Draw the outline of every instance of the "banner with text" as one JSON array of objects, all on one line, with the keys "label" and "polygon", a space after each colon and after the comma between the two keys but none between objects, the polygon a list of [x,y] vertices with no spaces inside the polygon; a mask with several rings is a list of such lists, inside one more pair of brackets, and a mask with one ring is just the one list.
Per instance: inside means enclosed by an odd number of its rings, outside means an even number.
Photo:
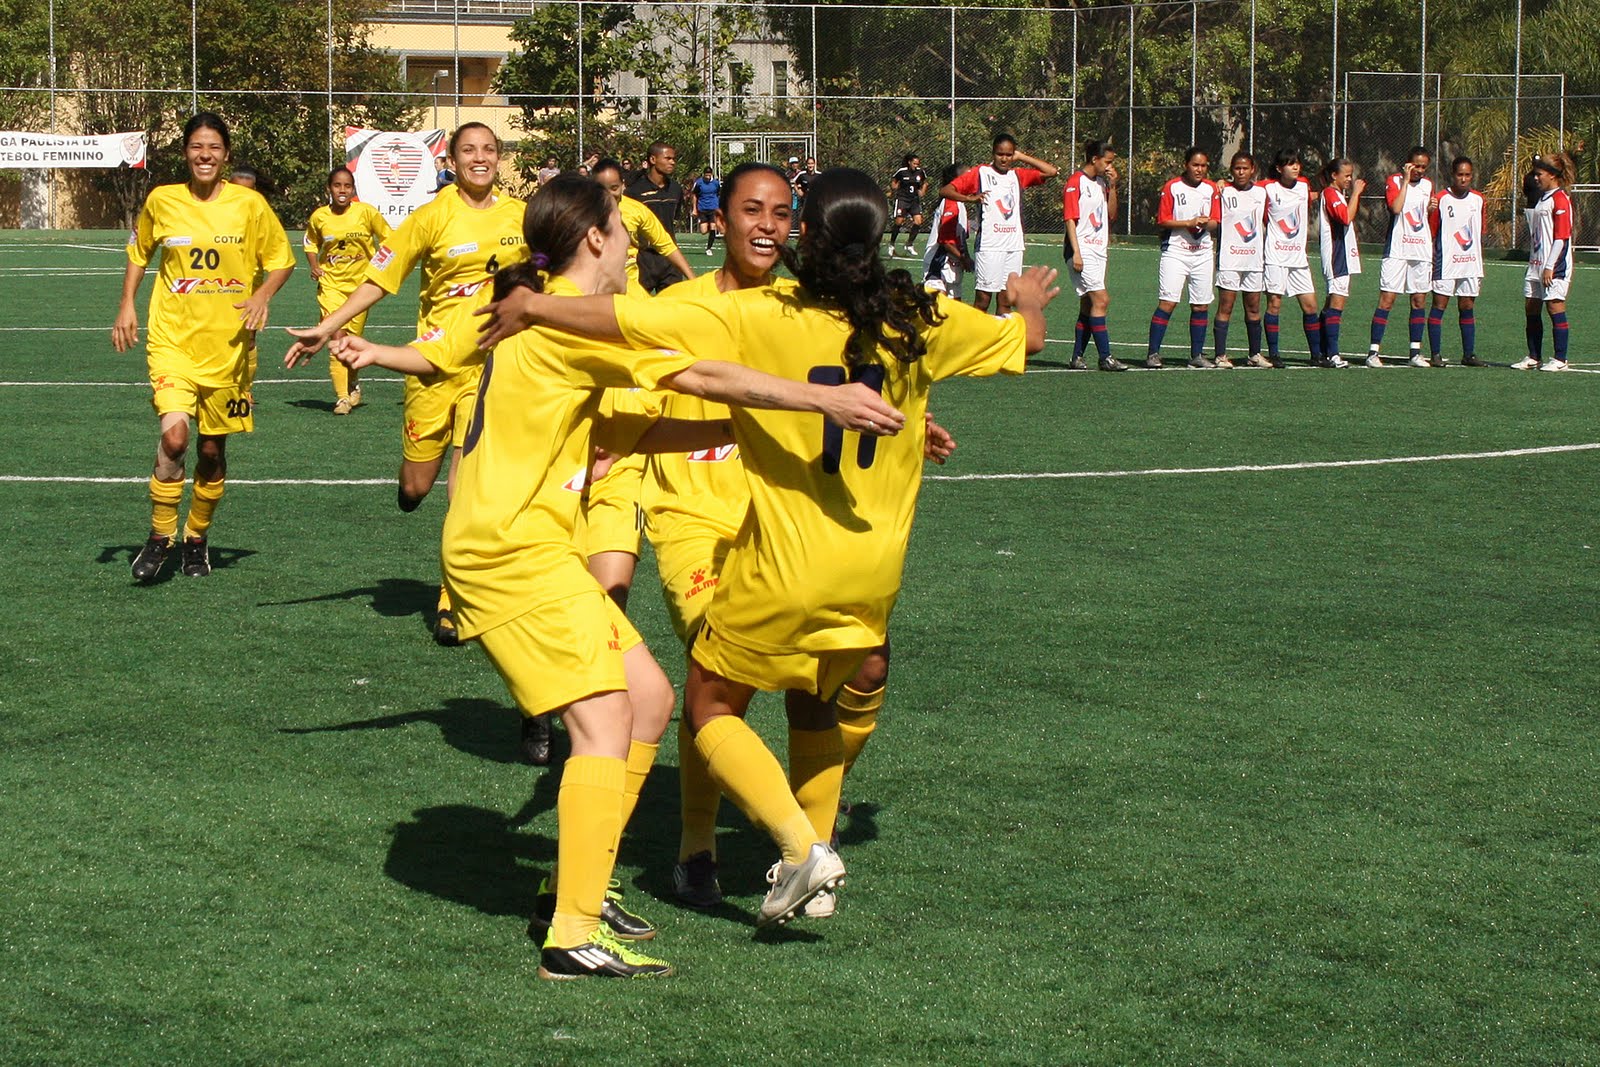
[{"label": "banner with text", "polygon": [[0,131],[0,168],[10,169],[31,168],[145,168],[146,134],[142,132],[81,136],[73,136],[14,131]]},{"label": "banner with text", "polygon": [[432,198],[439,182],[435,160],[443,158],[446,148],[446,131],[438,129],[415,132],[397,132],[345,127],[347,163],[354,176],[358,199],[377,208],[392,226],[398,226],[407,216]]}]

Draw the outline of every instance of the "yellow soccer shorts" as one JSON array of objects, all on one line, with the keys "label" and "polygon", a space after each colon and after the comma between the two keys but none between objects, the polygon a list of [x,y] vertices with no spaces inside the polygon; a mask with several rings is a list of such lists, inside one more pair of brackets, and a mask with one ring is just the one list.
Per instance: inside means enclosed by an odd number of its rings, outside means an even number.
[{"label": "yellow soccer shorts", "polygon": [[[325,318],[343,305],[351,294],[319,287],[317,297],[318,306],[321,318]],[[363,335],[369,312],[364,311],[344,325],[343,330],[348,333],[359,336]]]},{"label": "yellow soccer shorts", "polygon": [[476,635],[522,713],[529,716],[549,713],[591,695],[627,689],[623,655],[642,641],[638,633],[613,601],[597,586],[591,591],[549,603]]},{"label": "yellow soccer shorts", "polygon": [[452,447],[462,447],[475,404],[479,378],[477,374],[449,376],[440,381],[430,383],[413,376],[406,376],[402,451],[404,459],[414,462],[438,461]]},{"label": "yellow soccer shorts", "polygon": [[732,542],[726,538],[709,533],[698,536],[677,536],[652,543],[655,550],[664,600],[675,634],[685,647],[700,629],[717,587],[720,573]]},{"label": "yellow soccer shorts", "polygon": [[848,681],[853,678],[872,649],[833,650],[819,653],[799,652],[776,653],[756,650],[740,644],[707,621],[701,628],[690,650],[691,657],[703,667],[721,676],[763,691],[802,690],[830,702]]},{"label": "yellow soccer shorts", "polygon": [[607,552],[625,552],[638,557],[643,517],[640,499],[646,456],[630,455],[619,458],[606,474],[590,486],[583,511],[584,528],[580,537],[580,547],[586,556]]},{"label": "yellow soccer shorts", "polygon": [[212,386],[195,381],[192,366],[180,358],[158,358],[153,355],[149,362],[152,405],[158,416],[181,412],[194,418],[200,435],[219,436],[252,432],[254,427],[251,364],[248,358],[241,368],[241,377],[236,383],[225,386]]}]

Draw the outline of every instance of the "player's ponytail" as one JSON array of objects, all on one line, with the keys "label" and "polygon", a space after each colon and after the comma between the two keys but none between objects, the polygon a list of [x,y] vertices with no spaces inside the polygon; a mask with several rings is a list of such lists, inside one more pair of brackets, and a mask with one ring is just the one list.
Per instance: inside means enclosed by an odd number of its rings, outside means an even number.
[{"label": "player's ponytail", "polygon": [[494,276],[493,299],[498,300],[518,286],[542,293],[547,277],[562,272],[571,265],[591,228],[606,229],[616,205],[605,189],[592,179],[563,173],[545,183],[528,201],[523,220],[523,234],[528,254],[528,259],[502,269]]},{"label": "player's ponytail", "polygon": [[835,168],[822,172],[811,186],[799,220],[802,228],[797,250],[780,245],[782,260],[804,289],[817,303],[841,313],[853,329],[846,348],[846,361],[852,366],[878,361],[878,348],[887,349],[896,359],[909,364],[927,351],[920,330],[942,320],[933,296],[913,281],[907,270],[886,271],[878,252],[888,212],[877,183],[867,173],[849,168]]},{"label": "player's ponytail", "polygon": [[1352,161],[1345,157],[1333,157],[1326,161],[1319,172],[1320,184],[1325,188],[1332,186],[1334,180],[1346,165],[1352,165]]}]

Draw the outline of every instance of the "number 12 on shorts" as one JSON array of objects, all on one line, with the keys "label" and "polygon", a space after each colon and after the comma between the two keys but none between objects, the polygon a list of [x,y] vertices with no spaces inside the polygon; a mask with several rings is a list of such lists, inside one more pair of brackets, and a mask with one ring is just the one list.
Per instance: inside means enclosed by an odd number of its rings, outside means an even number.
[{"label": "number 12 on shorts", "polygon": [[[884,367],[875,363],[849,369],[837,366],[819,366],[811,368],[808,373],[808,381],[814,384],[838,386],[851,382],[861,382],[881,395],[885,378]],[[821,462],[824,473],[836,475],[840,472],[845,430],[824,418]],[[859,436],[856,457],[857,468],[867,469],[872,466],[876,454],[877,438],[869,435]]]}]

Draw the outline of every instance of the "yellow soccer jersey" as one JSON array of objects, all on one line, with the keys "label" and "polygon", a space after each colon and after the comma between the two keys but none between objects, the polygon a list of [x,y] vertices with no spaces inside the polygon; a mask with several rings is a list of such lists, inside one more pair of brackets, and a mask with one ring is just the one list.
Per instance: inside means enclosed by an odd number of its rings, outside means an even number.
[{"label": "yellow soccer jersey", "polygon": [[619,209],[624,227],[630,239],[626,268],[630,288],[640,291],[637,259],[639,248],[650,248],[664,256],[679,250],[670,235],[654,213],[640,201],[624,196],[620,200]]},{"label": "yellow soccer jersey", "polygon": [[392,231],[381,213],[372,205],[361,202],[351,202],[343,213],[335,213],[330,206],[321,206],[312,213],[305,230],[303,248],[307,254],[316,255],[324,273],[317,283],[320,294],[336,293],[347,298],[359,286],[378,247],[391,236]]},{"label": "yellow soccer jersey", "polygon": [[258,274],[293,266],[294,259],[283,226],[259,193],[224,181],[214,201],[196,201],[185,183],[159,186],[150,192],[126,247],[130,263],[148,267],[157,248],[161,249],[159,271],[150,299],[147,324],[148,354],[152,367],[176,364],[198,384],[217,388],[234,384],[255,335],[244,329],[236,305],[255,292]]},{"label": "yellow soccer jersey", "polygon": [[[649,456],[641,502],[646,514],[646,531],[653,545],[660,545],[686,533],[717,536],[731,542],[736,536],[748,509],[750,496],[737,444],[689,453],[662,453]],[[671,391],[662,398],[662,416],[692,420],[723,420],[730,416],[726,405]],[[715,299],[721,296],[714,271],[664,289],[656,300]],[[793,281],[781,280],[775,285],[789,292],[796,288]]]},{"label": "yellow soccer jersey", "polygon": [[[693,365],[695,357],[674,351],[638,352],[544,328],[532,328],[500,343],[483,368],[476,410],[466,438],[455,493],[443,528],[443,569],[461,635],[468,638],[545,604],[597,588],[574,542],[583,476],[588,466],[593,425],[606,387],[655,387],[659,380]],[[578,289],[560,276],[550,279],[546,292],[577,296]],[[635,440],[649,420],[638,420],[631,431]],[[435,358],[426,342],[415,345],[429,359]],[[631,441],[614,439],[607,443],[631,446]]]},{"label": "yellow soccer jersey", "polygon": [[418,319],[419,336],[432,327],[446,325],[450,312],[463,303],[477,307],[484,299],[477,294],[488,286],[495,271],[525,259],[525,246],[522,234],[524,202],[512,197],[499,196],[489,208],[480,210],[467,205],[453,185],[413,212],[377,250],[364,277],[393,296],[420,261],[422,277]]},{"label": "yellow soccer jersey", "polygon": [[[971,307],[939,297],[943,321],[925,331],[927,354],[908,365],[880,351],[880,360],[854,372],[906,415],[906,428],[895,438],[871,438],[845,432],[817,415],[735,408],[731,411],[751,493],[753,520],[745,522],[725,565],[706,623],[748,648],[776,653],[872,648],[882,643],[899,586],[922,473],[927,395],[933,381],[953,376],[1022,372],[1025,364],[1025,324],[1019,315],[997,320]],[[851,377],[843,355],[850,330],[842,316],[812,306],[800,292],[765,288],[698,300],[614,300],[624,337],[634,346],[682,349],[702,357],[731,359],[785,378],[842,384]]]}]

